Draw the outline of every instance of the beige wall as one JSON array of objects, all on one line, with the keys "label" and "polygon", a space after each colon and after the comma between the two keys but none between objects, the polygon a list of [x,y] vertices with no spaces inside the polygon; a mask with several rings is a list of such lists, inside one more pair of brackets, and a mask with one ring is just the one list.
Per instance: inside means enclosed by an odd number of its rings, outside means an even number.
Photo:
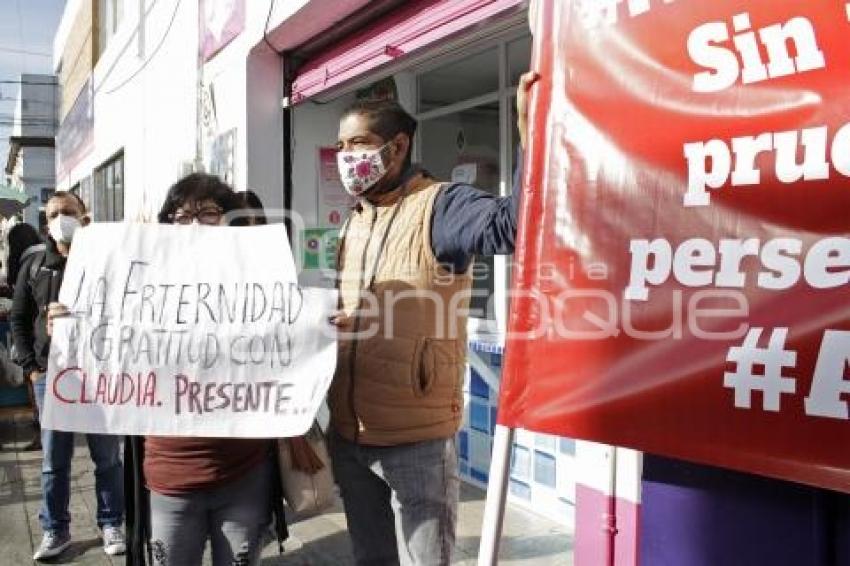
[{"label": "beige wall", "polygon": [[68,35],[62,55],[62,64],[59,76],[59,82],[61,86],[61,100],[59,112],[59,120],[61,124],[92,72],[96,63],[98,51],[97,40],[97,0],[84,0],[81,4]]}]

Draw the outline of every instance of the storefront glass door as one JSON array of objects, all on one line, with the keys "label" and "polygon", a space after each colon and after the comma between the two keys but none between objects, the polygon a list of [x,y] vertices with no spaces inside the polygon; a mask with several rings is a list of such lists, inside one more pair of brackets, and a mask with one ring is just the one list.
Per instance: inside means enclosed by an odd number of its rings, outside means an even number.
[{"label": "storefront glass door", "polygon": [[[530,58],[531,37],[526,33],[515,32],[487,45],[468,47],[417,70],[417,116],[419,120],[418,147],[419,159],[433,175],[440,179],[458,182],[466,182],[495,195],[505,196],[510,194],[518,140],[515,123],[515,91],[520,75],[527,70]],[[477,258],[473,268],[474,294],[471,304],[474,330],[500,331],[505,329],[509,280],[509,257]]]}]

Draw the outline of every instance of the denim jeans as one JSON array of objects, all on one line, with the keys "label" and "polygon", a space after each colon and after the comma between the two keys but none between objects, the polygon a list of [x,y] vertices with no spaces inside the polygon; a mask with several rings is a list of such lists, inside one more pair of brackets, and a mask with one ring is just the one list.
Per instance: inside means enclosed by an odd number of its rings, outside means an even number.
[{"label": "denim jeans", "polygon": [[[74,451],[74,433],[70,432],[41,429],[43,455],[41,485],[42,489],[42,506],[38,516],[43,530],[64,533],[69,532],[70,469]],[[123,469],[120,457],[120,436],[87,433],[86,437],[90,455],[95,465],[95,487],[97,506],[97,523],[99,527],[110,526],[120,526],[123,521],[124,503],[123,480]],[[35,395],[39,414],[43,414],[46,380],[43,374],[34,384]]]},{"label": "denim jeans", "polygon": [[406,565],[427,566],[446,565],[450,563],[455,540],[459,486],[455,437],[388,447],[373,447],[354,444],[334,433],[330,443],[334,474],[342,496],[356,563],[361,566]]},{"label": "denim jeans", "polygon": [[200,566],[207,540],[211,542],[212,566],[252,566],[258,563],[263,544],[263,536],[272,519],[272,481],[277,481],[277,477],[273,477],[271,461],[265,461],[243,476],[223,486],[176,496],[167,496],[151,490],[150,495],[152,566]]}]

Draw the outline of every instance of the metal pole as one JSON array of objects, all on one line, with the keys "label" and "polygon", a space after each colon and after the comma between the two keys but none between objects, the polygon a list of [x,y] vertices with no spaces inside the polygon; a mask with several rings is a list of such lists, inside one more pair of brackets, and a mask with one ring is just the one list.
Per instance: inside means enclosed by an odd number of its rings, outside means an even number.
[{"label": "metal pole", "polygon": [[616,558],[617,515],[617,447],[611,446],[609,449],[608,489],[606,510],[603,514],[603,529],[606,534],[605,566],[615,566]]},{"label": "metal pole", "polygon": [[277,52],[281,59],[282,71],[282,99],[290,102],[282,108],[282,175],[283,205],[285,212],[284,222],[291,247],[296,242],[295,238],[301,234],[294,234],[294,225],[290,213],[293,208],[293,193],[294,121],[294,110],[291,102],[292,100],[293,83],[295,75],[295,62],[290,54],[282,52]]},{"label": "metal pole", "polygon": [[[200,22],[206,19],[205,13],[199,13],[198,22],[196,46],[196,64],[197,70],[196,93],[196,140],[195,155],[193,165],[193,172],[200,172],[204,170],[203,163],[203,112],[204,98],[203,94],[204,88],[204,58],[199,47],[203,39],[202,35],[203,31]],[[203,6],[200,2],[197,9],[201,10]]]},{"label": "metal pole", "polygon": [[496,425],[495,430],[490,471],[483,520],[478,560],[478,566],[496,566],[498,558],[498,552],[502,529],[510,469],[511,451],[514,439],[515,429],[500,425]]}]

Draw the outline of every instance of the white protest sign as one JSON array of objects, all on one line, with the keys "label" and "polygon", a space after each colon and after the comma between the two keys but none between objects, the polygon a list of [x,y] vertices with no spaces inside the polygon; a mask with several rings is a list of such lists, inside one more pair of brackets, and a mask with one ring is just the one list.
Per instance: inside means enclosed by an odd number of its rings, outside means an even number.
[{"label": "white protest sign", "polygon": [[229,437],[284,437],[302,434],[309,428],[329,386],[336,365],[336,337],[327,317],[336,307],[336,291],[298,287],[294,262],[283,225],[232,228],[225,227],[123,224],[95,224],[76,232],[59,297],[72,313],[54,322],[42,426],[48,429],[111,434]]}]

